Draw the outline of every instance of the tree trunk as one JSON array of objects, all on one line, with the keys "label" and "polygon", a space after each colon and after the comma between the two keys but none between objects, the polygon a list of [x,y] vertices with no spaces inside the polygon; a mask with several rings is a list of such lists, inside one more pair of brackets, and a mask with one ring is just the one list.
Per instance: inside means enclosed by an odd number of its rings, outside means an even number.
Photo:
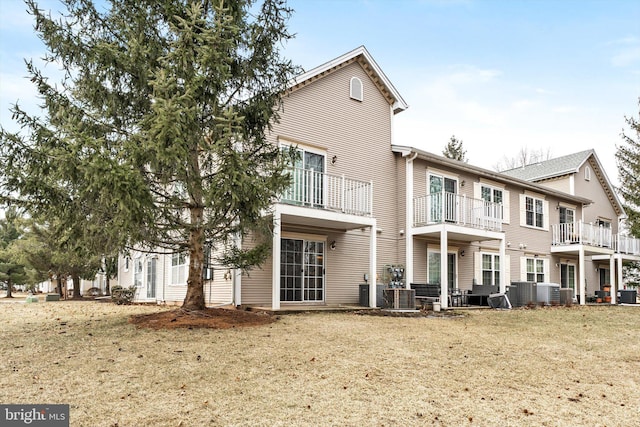
[{"label": "tree trunk", "polygon": [[7,287],[6,298],[13,298],[12,291],[12,284],[10,280],[7,283]]},{"label": "tree trunk", "polygon": [[73,299],[81,299],[82,297],[80,293],[80,277],[77,275],[72,275],[72,280],[74,288],[73,289]]},{"label": "tree trunk", "polygon": [[110,278],[108,274],[105,277],[105,295],[108,296],[110,295]]},{"label": "tree trunk", "polygon": [[[203,251],[204,241],[204,232],[203,227],[195,226],[191,228],[189,236],[189,273],[187,281],[187,291],[182,308],[189,310],[201,310],[205,309],[205,303],[202,274],[203,270],[204,255]],[[203,208],[191,208],[191,224],[201,224],[203,219]]]},{"label": "tree trunk", "polygon": [[67,296],[63,295],[62,282],[62,278],[60,274],[57,274],[56,277],[57,286],[56,287],[57,292],[60,296],[61,298],[66,299],[66,297]]}]

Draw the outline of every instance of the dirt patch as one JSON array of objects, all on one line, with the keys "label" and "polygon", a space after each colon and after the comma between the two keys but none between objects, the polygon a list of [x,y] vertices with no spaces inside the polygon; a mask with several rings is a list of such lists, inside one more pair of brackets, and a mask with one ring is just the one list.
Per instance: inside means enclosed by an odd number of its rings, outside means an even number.
[{"label": "dirt patch", "polygon": [[379,316],[388,317],[417,318],[431,318],[435,317],[446,318],[457,318],[464,317],[464,314],[459,311],[447,310],[437,311],[439,312],[428,310],[396,310],[375,309],[371,310],[364,310],[356,312],[356,314],[361,315]]},{"label": "dirt patch", "polygon": [[241,310],[222,308],[208,308],[204,310],[193,311],[180,309],[147,314],[134,315],[129,318],[129,322],[141,328],[164,329],[172,329],[185,328],[189,329],[200,328],[225,329],[239,327],[247,327],[265,325],[275,321],[277,317],[267,313],[261,312],[252,312]]}]

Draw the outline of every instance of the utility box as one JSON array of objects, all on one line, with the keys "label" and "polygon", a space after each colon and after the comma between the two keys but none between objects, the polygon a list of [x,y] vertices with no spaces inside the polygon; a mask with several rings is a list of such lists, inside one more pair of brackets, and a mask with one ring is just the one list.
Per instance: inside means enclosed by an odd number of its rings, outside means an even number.
[{"label": "utility box", "polygon": [[626,289],[624,290],[620,290],[618,291],[620,296],[619,299],[619,303],[634,304],[636,303],[637,295],[637,290],[633,289]]},{"label": "utility box", "polygon": [[[365,307],[370,307],[369,300],[369,292],[370,284],[359,284],[359,305]],[[384,303],[383,296],[383,289],[386,287],[382,284],[376,284],[376,307],[382,308]]]},{"label": "utility box", "polygon": [[573,289],[569,288],[561,288],[559,289],[560,297],[560,304],[563,305],[572,305],[573,303]]},{"label": "utility box", "polygon": [[390,289],[388,288],[383,290],[384,300],[383,308],[402,310],[415,310],[415,289],[406,289],[396,288]]}]

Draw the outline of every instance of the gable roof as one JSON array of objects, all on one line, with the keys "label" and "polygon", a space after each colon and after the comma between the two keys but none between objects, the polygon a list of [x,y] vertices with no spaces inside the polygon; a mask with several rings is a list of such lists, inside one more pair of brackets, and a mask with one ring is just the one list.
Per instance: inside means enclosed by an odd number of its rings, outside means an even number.
[{"label": "gable roof", "polygon": [[521,167],[503,171],[501,173],[525,180],[534,182],[578,172],[580,167],[586,162],[591,155],[595,155],[595,151],[592,149],[544,161],[534,163]]},{"label": "gable roof", "polygon": [[590,163],[596,176],[618,216],[624,214],[623,206],[613,186],[607,176],[594,150],[591,149],[532,164],[522,167],[504,171],[502,173],[516,178],[532,182],[539,182],[568,175],[576,174],[585,163]]},{"label": "gable roof", "polygon": [[584,197],[572,195],[531,181],[525,180],[475,166],[462,161],[451,159],[435,154],[411,147],[406,146],[392,145],[392,151],[407,156],[412,153],[416,154],[418,158],[425,160],[432,164],[459,169],[471,172],[479,177],[485,178],[497,182],[515,185],[533,191],[544,194],[553,195],[564,200],[570,200],[576,203],[587,205],[592,203],[592,200]]},{"label": "gable roof", "polygon": [[361,46],[338,57],[312,69],[294,78],[290,83],[290,89],[295,90],[339,69],[354,62],[358,62],[369,76],[392,107],[395,114],[408,109],[408,105],[364,46]]}]

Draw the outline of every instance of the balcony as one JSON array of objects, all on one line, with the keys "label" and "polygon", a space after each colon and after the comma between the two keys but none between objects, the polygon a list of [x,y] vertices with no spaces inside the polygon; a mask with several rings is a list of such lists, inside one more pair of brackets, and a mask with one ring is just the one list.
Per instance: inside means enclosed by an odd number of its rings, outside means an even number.
[{"label": "balcony", "polygon": [[414,227],[443,223],[452,224],[493,231],[502,231],[503,215],[503,209],[502,204],[490,202],[480,199],[471,198],[453,193],[442,192],[414,198],[413,209]]},{"label": "balcony", "polygon": [[613,249],[613,238],[611,229],[600,225],[586,224],[581,221],[571,223],[555,224],[552,225],[552,245],[555,246],[577,244],[581,244],[596,247]]},{"label": "balcony", "polygon": [[280,199],[280,203],[334,211],[348,214],[362,216],[372,216],[373,187],[372,183],[314,171],[313,169],[291,168],[292,184],[284,193]]},{"label": "balcony", "polygon": [[616,234],[613,237],[614,250],[617,253],[640,256],[640,239],[631,237],[624,235]]}]

